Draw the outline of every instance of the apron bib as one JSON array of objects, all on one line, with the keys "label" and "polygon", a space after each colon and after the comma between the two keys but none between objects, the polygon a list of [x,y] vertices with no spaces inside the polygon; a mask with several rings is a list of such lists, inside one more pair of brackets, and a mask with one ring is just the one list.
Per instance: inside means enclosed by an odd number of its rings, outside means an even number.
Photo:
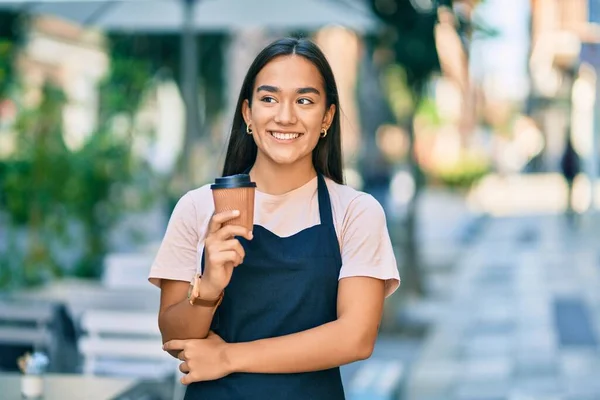
[{"label": "apron bib", "polygon": [[[318,173],[318,195],[320,224],[305,229],[289,237],[280,237],[261,226],[254,225],[252,242],[238,237],[246,253],[243,264],[235,268],[222,303],[215,313],[211,329],[229,343],[245,342],[286,335],[310,329],[335,320],[337,316],[338,279],[341,266],[341,254],[333,223],[332,208],[324,177]],[[341,400],[345,399],[339,368],[327,370],[293,374],[263,374],[235,373],[215,381],[199,382],[189,385],[184,400],[321,400]],[[204,257],[202,253],[202,268],[204,268]]]}]

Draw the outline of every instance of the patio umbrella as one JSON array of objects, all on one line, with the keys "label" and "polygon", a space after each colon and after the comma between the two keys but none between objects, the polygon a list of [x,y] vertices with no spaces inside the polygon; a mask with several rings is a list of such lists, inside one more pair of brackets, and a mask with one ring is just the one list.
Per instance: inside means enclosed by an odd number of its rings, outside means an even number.
[{"label": "patio umbrella", "polygon": [[0,9],[5,8],[37,15],[46,14],[69,20],[84,25],[96,27],[109,32],[180,33],[182,40],[181,62],[182,68],[182,91],[186,107],[186,134],[194,136],[198,134],[199,120],[197,89],[198,79],[196,71],[197,55],[195,34],[199,32],[211,32],[234,31],[246,28],[257,27],[286,30],[315,30],[327,25],[336,24],[363,33],[377,29],[378,25],[377,19],[361,0],[159,0],[0,0]]},{"label": "patio umbrella", "polygon": [[377,24],[375,18],[361,0],[176,0],[0,0],[0,2],[25,7],[32,12],[42,14],[51,14],[83,24],[93,25],[111,32],[126,32],[130,31],[163,33],[178,32],[185,26],[194,31],[228,31],[250,27],[312,30],[331,24],[339,24],[360,32],[371,31]]}]

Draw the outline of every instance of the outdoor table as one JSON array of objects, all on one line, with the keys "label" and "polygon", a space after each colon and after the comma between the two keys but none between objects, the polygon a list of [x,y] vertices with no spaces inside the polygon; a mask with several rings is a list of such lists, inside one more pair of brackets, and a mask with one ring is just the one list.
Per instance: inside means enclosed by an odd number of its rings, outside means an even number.
[{"label": "outdoor table", "polygon": [[[45,374],[45,383],[44,400],[109,400],[114,398],[132,388],[137,384],[136,380],[131,378],[121,378],[105,377],[71,374]],[[0,372],[0,387],[1,393],[0,397],[4,400],[21,400],[21,382],[22,374],[18,373],[4,373]]]}]

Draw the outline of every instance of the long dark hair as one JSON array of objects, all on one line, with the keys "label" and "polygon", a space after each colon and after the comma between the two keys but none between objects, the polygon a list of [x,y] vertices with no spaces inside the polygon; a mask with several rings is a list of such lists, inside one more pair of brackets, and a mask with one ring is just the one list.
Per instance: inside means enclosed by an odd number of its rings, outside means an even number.
[{"label": "long dark hair", "polygon": [[234,116],[223,172],[223,176],[227,176],[242,173],[253,166],[257,155],[257,147],[252,136],[246,133],[247,127],[242,114],[243,104],[246,99],[252,107],[252,96],[256,77],[265,65],[276,57],[295,54],[303,57],[315,65],[323,78],[326,94],[327,110],[333,104],[336,108],[332,123],[325,138],[319,140],[312,156],[314,168],[320,173],[338,183],[343,184],[340,112],[339,99],[337,87],[331,67],[326,58],[318,46],[308,39],[284,38],[271,43],[260,52],[250,66],[242,85]]}]

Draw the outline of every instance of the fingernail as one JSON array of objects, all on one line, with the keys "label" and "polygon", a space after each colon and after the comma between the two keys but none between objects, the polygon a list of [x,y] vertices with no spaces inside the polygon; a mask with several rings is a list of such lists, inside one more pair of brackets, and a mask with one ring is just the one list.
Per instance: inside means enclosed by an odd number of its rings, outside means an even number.
[{"label": "fingernail", "polygon": [[240,211],[238,210],[233,210],[233,214],[236,216],[240,215]]},{"label": "fingernail", "polygon": [[251,240],[253,237],[253,232],[251,231],[249,231],[249,236]]}]

